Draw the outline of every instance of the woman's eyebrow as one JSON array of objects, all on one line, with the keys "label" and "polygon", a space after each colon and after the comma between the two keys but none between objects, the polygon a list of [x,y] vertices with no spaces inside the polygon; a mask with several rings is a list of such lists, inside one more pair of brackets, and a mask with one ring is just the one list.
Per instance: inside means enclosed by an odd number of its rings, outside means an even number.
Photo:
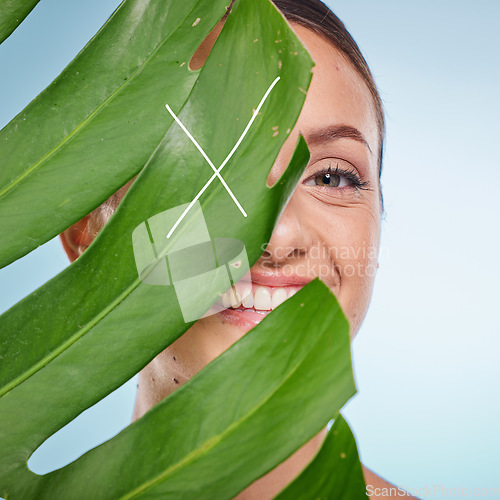
[{"label": "woman's eyebrow", "polygon": [[331,141],[340,138],[349,138],[359,142],[366,146],[366,148],[372,153],[370,146],[362,133],[354,127],[346,124],[338,124],[334,125],[328,126],[319,129],[313,130],[304,134],[307,143],[313,145]]}]

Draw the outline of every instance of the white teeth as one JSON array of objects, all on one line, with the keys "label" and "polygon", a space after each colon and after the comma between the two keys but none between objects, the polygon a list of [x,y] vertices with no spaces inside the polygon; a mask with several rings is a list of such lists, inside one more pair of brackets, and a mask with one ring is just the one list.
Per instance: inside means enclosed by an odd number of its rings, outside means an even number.
[{"label": "white teeth", "polygon": [[276,308],[286,300],[287,300],[288,296],[286,290],[283,288],[277,288],[272,295],[271,306],[273,310]]},{"label": "white teeth", "polygon": [[252,293],[252,285],[251,281],[245,281],[241,280],[235,284],[235,287],[241,297],[243,298],[247,295]]},{"label": "white teeth", "polygon": [[274,288],[272,295],[269,287],[263,286],[256,287],[253,294],[251,283],[247,282],[245,283],[238,283],[225,293],[221,294],[221,300],[223,308],[239,308],[241,305],[243,308],[267,311],[273,310],[289,298],[295,294],[297,290],[282,288]]},{"label": "white teeth", "polygon": [[252,308],[254,305],[254,298],[250,289],[250,292],[243,296],[242,302],[242,306],[246,308]]},{"label": "white teeth", "polygon": [[271,296],[268,288],[264,287],[258,287],[255,292],[254,297],[254,308],[262,310],[271,310]]},{"label": "white teeth", "polygon": [[240,306],[241,304],[241,297],[238,291],[233,288],[229,291],[229,300],[231,307],[236,308]]},{"label": "white teeth", "polygon": [[223,293],[221,296],[222,303],[223,307],[228,308],[230,307],[230,303],[228,294],[227,293]]}]

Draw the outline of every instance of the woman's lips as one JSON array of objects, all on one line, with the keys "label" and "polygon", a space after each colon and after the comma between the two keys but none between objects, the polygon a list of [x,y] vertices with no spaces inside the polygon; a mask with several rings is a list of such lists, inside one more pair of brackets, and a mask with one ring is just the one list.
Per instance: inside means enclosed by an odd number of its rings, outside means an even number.
[{"label": "woman's lips", "polygon": [[239,328],[245,333],[258,324],[270,311],[258,311],[254,309],[230,309],[221,310],[218,314],[223,321]]}]

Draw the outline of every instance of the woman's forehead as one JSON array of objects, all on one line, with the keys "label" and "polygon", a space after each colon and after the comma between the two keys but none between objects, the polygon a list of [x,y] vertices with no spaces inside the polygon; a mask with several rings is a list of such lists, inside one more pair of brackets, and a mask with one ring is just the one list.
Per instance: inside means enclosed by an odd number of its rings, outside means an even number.
[{"label": "woman's forehead", "polygon": [[330,43],[310,30],[301,26],[293,25],[294,29],[310,53],[315,63],[313,70],[313,76],[305,103],[297,124],[307,140],[307,133],[328,127],[334,127],[342,124],[355,130],[362,136],[376,159],[379,141],[376,114],[371,94],[363,79],[343,54]]},{"label": "woman's forehead", "polygon": [[362,78],[342,53],[331,44],[309,29],[296,24],[291,25],[310,53],[314,61],[313,76],[303,108],[295,126],[284,145],[278,158],[269,175],[268,184],[272,185],[280,176],[292,155],[299,133],[305,137],[311,153],[311,158],[323,154],[334,141],[336,150],[350,150],[373,178],[378,178],[379,135],[375,109],[370,91]]}]

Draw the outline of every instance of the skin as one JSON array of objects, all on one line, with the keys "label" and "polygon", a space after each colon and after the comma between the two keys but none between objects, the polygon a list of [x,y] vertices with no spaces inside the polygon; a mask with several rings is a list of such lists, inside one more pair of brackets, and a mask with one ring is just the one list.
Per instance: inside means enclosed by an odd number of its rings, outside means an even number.
[{"label": "skin", "polygon": [[[316,64],[310,88],[298,122],[290,134],[269,174],[268,184],[273,184],[284,170],[292,154],[299,132],[303,134],[311,152],[311,160],[277,225],[267,248],[252,268],[252,280],[292,274],[307,281],[319,275],[337,297],[351,325],[351,337],[355,336],[365,316],[371,296],[377,263],[380,233],[381,200],[378,179],[378,161],[380,140],[372,97],[364,81],[344,56],[333,46],[311,31],[301,26],[292,26],[311,54]],[[200,320],[141,371],[134,418],[139,418],[152,407],[184,383],[246,333],[249,328],[238,326],[217,314]],[[325,428],[284,462],[237,495],[236,500],[262,500],[271,498],[297,476],[317,452],[326,433]],[[74,260],[91,242],[86,218],[62,233],[61,239],[70,259]],[[325,179],[325,169],[343,169],[359,177],[365,184],[362,189],[357,188],[348,176],[336,177],[333,173],[330,179],[341,182],[338,187],[320,185]],[[394,487],[364,467],[365,480],[372,490],[382,493],[369,498],[391,497],[381,489]],[[218,26],[208,38],[205,49],[197,52],[191,66],[200,68],[222,26]],[[126,193],[127,186],[118,192],[120,198]]]}]

